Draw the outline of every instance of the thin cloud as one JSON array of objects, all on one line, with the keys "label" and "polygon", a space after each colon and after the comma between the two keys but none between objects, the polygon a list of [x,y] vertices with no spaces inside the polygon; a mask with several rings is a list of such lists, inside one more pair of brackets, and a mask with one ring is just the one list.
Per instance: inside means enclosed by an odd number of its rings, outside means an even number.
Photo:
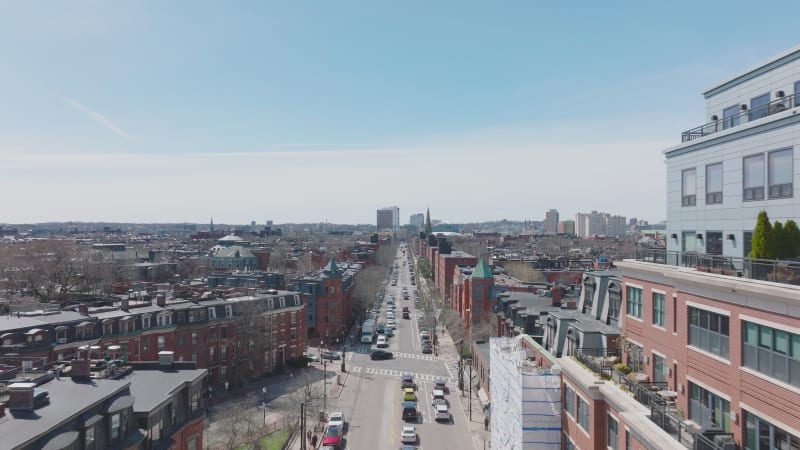
[{"label": "thin cloud", "polygon": [[61,96],[61,100],[63,101],[77,110],[86,114],[94,120],[112,131],[119,136],[127,140],[131,140],[131,136],[114,123],[108,118],[101,114],[87,107],[68,97]]}]

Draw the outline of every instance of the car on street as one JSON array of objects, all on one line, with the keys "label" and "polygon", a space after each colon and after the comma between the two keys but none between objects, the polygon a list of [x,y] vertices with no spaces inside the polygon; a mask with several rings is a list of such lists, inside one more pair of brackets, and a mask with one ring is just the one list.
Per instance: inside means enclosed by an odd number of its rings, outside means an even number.
[{"label": "car on street", "polygon": [[385,331],[385,335],[389,337],[393,337],[394,335],[394,330],[391,328],[387,328]]},{"label": "car on street", "polygon": [[413,388],[404,388],[403,393],[403,400],[406,401],[417,401],[417,398],[416,393]]},{"label": "car on street", "polygon": [[382,360],[393,359],[393,353],[388,351],[382,350],[373,350],[370,355],[370,359],[373,360]]},{"label": "car on street", "polygon": [[328,422],[328,426],[336,426],[341,427],[343,431],[345,426],[344,412],[332,412],[329,417]]},{"label": "car on street", "polygon": [[304,356],[313,362],[319,362],[320,360],[320,356],[309,352],[304,352]]},{"label": "car on street", "polygon": [[403,426],[401,432],[401,442],[404,444],[416,444],[418,440],[418,435],[417,435],[415,427],[411,426]]},{"label": "car on street", "polygon": [[327,445],[332,446],[335,448],[339,448],[341,444],[342,439],[343,431],[342,427],[336,426],[327,426],[324,432],[322,446]]},{"label": "car on street", "polygon": [[440,390],[434,389],[432,393],[431,392],[432,400],[432,405],[442,404],[440,403],[448,404],[445,395],[444,391]]},{"label": "car on street", "polygon": [[438,403],[440,404],[435,405],[435,420],[438,422],[452,422],[452,416],[449,411],[448,405],[442,403]]},{"label": "car on street", "polygon": [[437,379],[434,386],[434,390],[440,390],[444,392],[445,393],[449,393],[449,388],[448,388],[444,379]]},{"label": "car on street", "polygon": [[395,321],[393,319],[391,320],[387,320],[387,324],[391,329],[396,330],[397,329],[397,325]]},{"label": "car on street", "polygon": [[408,401],[403,403],[402,419],[405,421],[410,421],[419,422],[421,418],[418,411],[416,407],[417,403],[412,401]]},{"label": "car on street", "polygon": [[401,387],[404,388],[415,388],[413,376],[410,374],[405,374],[402,376],[401,383]]},{"label": "car on street", "polygon": [[327,351],[327,350],[322,352],[321,357],[324,359],[333,361],[334,360],[340,360],[342,355],[338,352],[334,351]]},{"label": "car on street", "polygon": [[383,348],[388,347],[389,343],[388,344],[388,340],[385,335],[379,335],[377,339],[376,346],[379,348]]},{"label": "car on street", "polygon": [[429,345],[423,345],[421,350],[423,354],[429,354],[433,353],[433,347]]}]

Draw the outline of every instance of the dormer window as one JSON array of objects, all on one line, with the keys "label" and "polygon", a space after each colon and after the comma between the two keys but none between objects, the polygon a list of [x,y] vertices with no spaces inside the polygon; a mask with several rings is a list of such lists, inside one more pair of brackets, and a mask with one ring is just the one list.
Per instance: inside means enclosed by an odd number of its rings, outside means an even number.
[{"label": "dormer window", "polygon": [[233,310],[232,305],[226,305],[225,307],[226,317],[230,318],[233,317]]},{"label": "dormer window", "polygon": [[208,318],[211,320],[215,320],[216,318],[216,310],[214,307],[210,307],[209,309],[208,307]]},{"label": "dormer window", "polygon": [[294,295],[294,305],[296,306],[300,306],[301,302],[300,300],[300,296],[298,295]]},{"label": "dormer window", "polygon": [[158,314],[157,319],[157,325],[160,327],[167,326],[171,325],[171,314],[168,312],[163,312]]},{"label": "dormer window", "polygon": [[279,303],[281,308],[284,308],[286,305],[285,301],[285,297],[281,296],[280,298],[279,296]]},{"label": "dormer window", "polygon": [[149,329],[151,326],[151,316],[150,314],[146,314],[142,316],[142,328],[145,329]]},{"label": "dormer window", "polygon": [[267,301],[267,305],[270,310],[274,309],[274,298],[268,298]]}]

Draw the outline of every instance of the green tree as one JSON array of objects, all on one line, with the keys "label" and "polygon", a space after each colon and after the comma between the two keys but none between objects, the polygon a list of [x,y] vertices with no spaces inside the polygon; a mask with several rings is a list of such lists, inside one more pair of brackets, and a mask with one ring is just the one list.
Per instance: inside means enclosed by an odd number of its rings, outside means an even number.
[{"label": "green tree", "polygon": [[783,245],[787,246],[788,258],[794,258],[800,256],[800,229],[795,221],[790,219],[791,220],[787,220],[783,228],[783,232],[785,241]]},{"label": "green tree", "polygon": [[773,239],[775,243],[776,258],[787,258],[791,252],[785,244],[785,233],[783,225],[780,221],[775,221],[772,226],[773,232]]},{"label": "green tree", "polygon": [[753,235],[750,257],[760,259],[775,259],[777,256],[775,238],[772,225],[771,225],[766,211],[761,211],[758,216],[756,226]]}]

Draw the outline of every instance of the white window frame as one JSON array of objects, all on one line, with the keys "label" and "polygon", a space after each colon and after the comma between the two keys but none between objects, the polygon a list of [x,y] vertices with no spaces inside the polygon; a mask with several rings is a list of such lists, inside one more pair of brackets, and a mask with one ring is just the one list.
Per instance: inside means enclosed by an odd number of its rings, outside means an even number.
[{"label": "white window frame", "polygon": [[216,318],[216,308],[214,307],[209,307],[208,310],[208,314],[209,320],[215,320]]}]

